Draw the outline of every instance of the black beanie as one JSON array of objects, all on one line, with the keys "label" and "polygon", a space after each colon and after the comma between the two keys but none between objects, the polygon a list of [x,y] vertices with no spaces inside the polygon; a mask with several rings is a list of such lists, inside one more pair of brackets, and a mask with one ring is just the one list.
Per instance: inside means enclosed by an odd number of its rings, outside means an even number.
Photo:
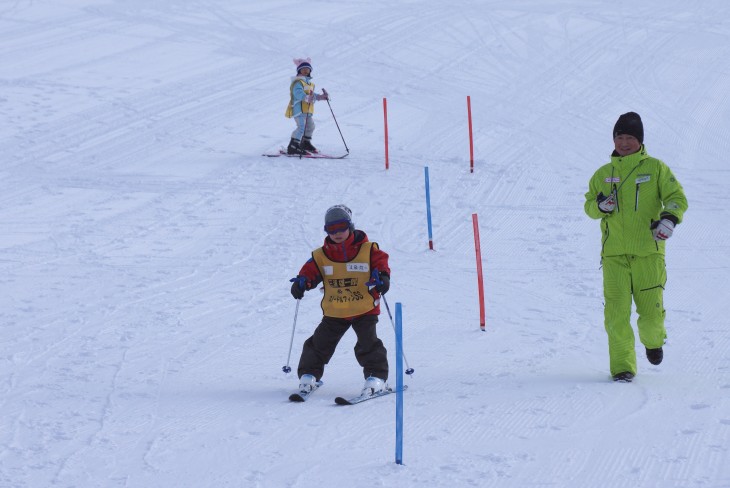
[{"label": "black beanie", "polygon": [[628,112],[620,116],[615,125],[613,131],[613,137],[624,134],[634,136],[639,142],[643,144],[644,134],[642,121],[638,113],[632,112]]},{"label": "black beanie", "polygon": [[308,62],[304,61],[297,65],[297,76],[301,70],[305,68],[309,68],[310,70],[310,75],[312,71],[312,65]]}]

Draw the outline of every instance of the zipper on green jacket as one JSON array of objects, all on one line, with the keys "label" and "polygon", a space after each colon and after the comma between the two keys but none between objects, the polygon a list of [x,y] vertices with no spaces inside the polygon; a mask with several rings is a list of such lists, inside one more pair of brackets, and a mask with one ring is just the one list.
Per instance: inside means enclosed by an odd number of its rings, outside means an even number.
[{"label": "zipper on green jacket", "polygon": [[650,218],[649,221],[649,232],[651,235],[653,242],[654,240],[655,246],[657,251],[659,251],[659,247],[658,242],[654,239],[652,225],[654,223],[653,219]]},{"label": "zipper on green jacket", "polygon": [[605,243],[607,242],[609,235],[609,230],[608,221],[604,219],[603,224],[605,225],[604,232],[605,237],[602,242],[601,254],[603,254],[605,247]]}]

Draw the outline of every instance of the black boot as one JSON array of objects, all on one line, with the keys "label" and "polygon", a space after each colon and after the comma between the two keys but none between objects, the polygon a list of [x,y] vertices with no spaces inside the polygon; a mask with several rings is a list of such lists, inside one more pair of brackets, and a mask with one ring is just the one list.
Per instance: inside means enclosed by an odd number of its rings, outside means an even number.
[{"label": "black boot", "polygon": [[621,372],[614,375],[613,376],[613,381],[618,382],[623,382],[627,383],[632,382],[633,379],[635,375],[633,373],[629,372]]},{"label": "black boot", "polygon": [[300,142],[296,139],[292,138],[287,148],[287,154],[306,154],[306,151],[300,146]]},{"label": "black boot", "polygon": [[318,152],[317,148],[311,144],[311,137],[304,137],[301,144],[301,148],[307,151],[315,153]]},{"label": "black boot", "polygon": [[649,362],[654,365],[658,365],[662,362],[663,358],[663,349],[664,348],[660,347],[655,349],[650,349],[646,348],[646,356]]}]

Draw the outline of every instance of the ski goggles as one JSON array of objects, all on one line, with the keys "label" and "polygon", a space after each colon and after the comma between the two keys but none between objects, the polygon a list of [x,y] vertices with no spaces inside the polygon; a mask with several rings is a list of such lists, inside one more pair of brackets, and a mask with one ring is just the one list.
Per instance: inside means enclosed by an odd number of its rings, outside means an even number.
[{"label": "ski goggles", "polygon": [[338,220],[325,225],[324,228],[325,232],[330,235],[339,233],[349,229],[350,227],[350,222],[346,220]]}]

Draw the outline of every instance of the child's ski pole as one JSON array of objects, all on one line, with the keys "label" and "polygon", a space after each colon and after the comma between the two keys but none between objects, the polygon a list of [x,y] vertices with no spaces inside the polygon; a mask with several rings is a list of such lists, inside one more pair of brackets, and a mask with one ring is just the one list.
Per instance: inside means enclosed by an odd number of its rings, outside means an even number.
[{"label": "child's ski pole", "polygon": [[287,374],[291,372],[291,367],[289,366],[294,337],[297,319],[299,305],[302,299],[296,299],[296,305],[293,325],[288,355],[286,365],[282,367],[282,371]]},{"label": "child's ski pole", "polygon": [[[379,274],[376,267],[371,274],[371,280],[365,284],[368,286],[373,286],[373,287],[382,283],[380,279]],[[384,294],[381,294],[381,298],[385,304],[386,308],[393,330],[397,333],[394,321]],[[406,365],[406,369],[405,373],[411,376],[414,372],[414,369],[409,366],[405,353],[403,353],[403,358]]]},{"label": "child's ski pole", "polygon": [[324,88],[322,89],[323,93],[323,94],[327,96],[326,100],[327,102],[338,130],[345,146],[347,154],[349,154],[349,149],[347,146],[337,121],[333,111],[329,100],[329,96],[325,89]]}]

